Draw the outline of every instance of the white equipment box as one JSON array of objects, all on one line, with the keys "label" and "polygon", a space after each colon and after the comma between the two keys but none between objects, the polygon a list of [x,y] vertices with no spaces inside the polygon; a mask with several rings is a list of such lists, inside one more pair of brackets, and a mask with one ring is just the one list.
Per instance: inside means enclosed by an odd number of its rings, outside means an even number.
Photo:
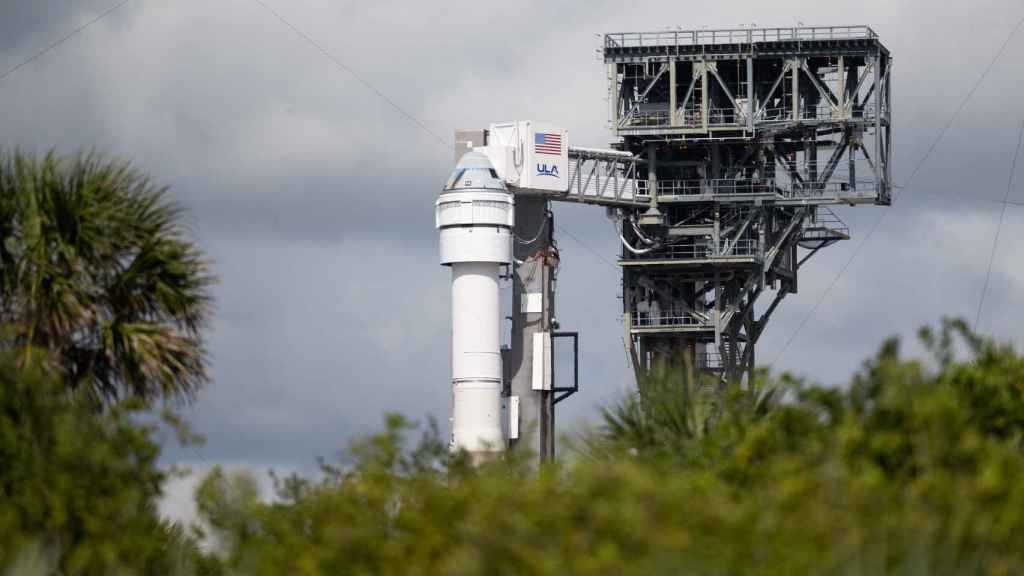
[{"label": "white equipment box", "polygon": [[564,192],[569,188],[568,134],[566,130],[549,123],[529,121],[491,124],[489,128],[486,146],[474,149],[487,154],[499,176],[509,185],[524,189]]}]

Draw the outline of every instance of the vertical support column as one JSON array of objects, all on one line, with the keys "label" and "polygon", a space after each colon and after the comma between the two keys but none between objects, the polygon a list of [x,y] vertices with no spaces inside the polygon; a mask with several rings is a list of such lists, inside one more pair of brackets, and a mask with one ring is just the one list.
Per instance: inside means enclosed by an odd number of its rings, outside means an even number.
[{"label": "vertical support column", "polygon": [[892,183],[892,165],[891,161],[892,155],[892,124],[891,120],[892,104],[892,82],[893,77],[890,68],[892,64],[891,58],[886,60],[885,88],[886,114],[885,136],[886,140],[885,145],[886,149],[885,180],[887,195],[892,193],[888,191]]},{"label": "vertical support column", "polygon": [[702,128],[705,132],[708,130],[710,118],[709,117],[709,91],[707,62],[702,62],[700,65],[701,81],[701,95],[702,99],[701,104]]},{"label": "vertical support column", "polygon": [[623,317],[623,342],[631,364],[637,382],[640,382],[645,371],[641,363],[641,357],[636,340],[632,333],[632,326],[635,318],[634,311],[638,300],[635,287],[635,282],[630,271],[623,267],[622,271],[623,307],[624,312]]},{"label": "vertical support column", "polygon": [[[555,407],[554,402],[555,394],[553,390],[554,384],[554,351],[550,336],[553,331],[553,322],[555,317],[554,284],[554,266],[550,249],[550,242],[554,225],[553,215],[546,223],[548,242],[543,253],[542,284],[543,301],[541,323],[544,332],[548,334],[547,344],[551,346],[551,350],[545,353],[544,360],[547,365],[544,371],[551,379],[545,383],[545,389],[540,391],[540,462],[553,462],[555,455]],[[549,213],[550,207],[545,203],[545,212]]]},{"label": "vertical support column", "polygon": [[[858,95],[856,92],[859,81],[859,69],[856,59],[852,59],[847,62],[846,78],[846,84],[844,89],[847,117],[851,119],[855,118],[855,109],[858,104]],[[866,61],[865,64],[870,64]]]},{"label": "vertical support column", "polygon": [[748,56],[746,60],[747,94],[747,118],[748,116],[747,128],[749,132],[754,133],[754,125],[755,101],[754,65],[752,56]]},{"label": "vertical support column", "polygon": [[745,331],[747,339],[746,347],[744,351],[746,356],[747,370],[748,388],[752,389],[754,383],[755,373],[755,356],[757,336],[757,324],[755,319],[753,302],[751,300],[747,307],[747,317],[745,320]]},{"label": "vertical support column", "polygon": [[710,154],[711,158],[709,179],[716,180],[721,177],[721,149],[718,143],[712,142],[710,145]]},{"label": "vertical support column", "polygon": [[619,122],[619,100],[620,92],[618,82],[617,64],[611,63],[607,65],[608,87],[608,99],[610,108],[609,115],[612,131],[617,134]]},{"label": "vertical support column", "polygon": [[677,115],[677,61],[672,59],[669,63],[669,114],[670,126],[675,127],[679,125]]},{"label": "vertical support column", "polygon": [[[534,358],[534,335],[551,331],[551,321],[554,313],[553,304],[552,265],[549,258],[550,253],[552,222],[547,218],[548,208],[546,200],[527,196],[516,197],[515,220],[515,233],[517,238],[531,238],[538,236],[537,240],[529,244],[515,243],[514,258],[523,264],[514,264],[511,347],[509,354],[511,380],[510,394],[519,398],[519,413],[518,430],[518,439],[511,441],[511,448],[532,452],[541,463],[553,457],[554,442],[553,417],[553,398],[551,390],[536,390],[534,382],[534,362],[544,361],[544,357]],[[542,369],[540,373],[551,373]]]},{"label": "vertical support column", "polygon": [[877,195],[883,193],[883,165],[889,161],[885,156],[883,148],[883,137],[881,127],[881,105],[882,101],[881,70],[881,54],[874,56],[873,74],[874,78],[875,122],[874,121],[875,136],[875,187]]},{"label": "vertical support column", "polygon": [[799,274],[795,273],[798,272],[798,264],[799,260],[798,247],[798,243],[793,243],[790,248],[790,256],[791,268],[794,272],[790,281],[789,282],[789,286],[786,291],[791,294],[797,294],[799,289]]},{"label": "vertical support column", "polygon": [[726,351],[723,346],[722,335],[721,316],[722,308],[721,303],[724,296],[721,281],[720,269],[716,265],[713,277],[715,295],[713,316],[714,326],[714,344],[720,355],[723,363],[723,370],[726,366],[728,361]]},{"label": "vertical support column", "polygon": [[720,251],[721,240],[720,217],[720,206],[715,203],[714,212],[712,239],[713,244],[712,251],[712,256],[718,256]]},{"label": "vertical support column", "polygon": [[849,145],[847,153],[848,157],[849,187],[851,191],[856,191],[856,152],[858,144],[855,139],[855,135],[851,128],[847,128],[849,135]]},{"label": "vertical support column", "polygon": [[835,91],[838,100],[837,107],[842,118],[849,118],[846,114],[846,98],[845,89],[846,83],[845,76],[846,78],[845,56],[838,56],[837,73]]},{"label": "vertical support column", "polygon": [[651,196],[651,206],[656,212],[658,208],[658,191],[657,168],[657,146],[653,141],[646,144],[646,151],[648,167],[648,184]]},{"label": "vertical support column", "polygon": [[[764,262],[765,256],[765,252],[767,248],[766,230],[770,224],[770,218],[763,207],[757,203],[758,217],[755,223],[757,226],[757,254],[760,260]],[[766,282],[766,271],[764,266],[760,266],[760,270],[762,287]]]},{"label": "vertical support column", "polygon": [[[738,328],[728,330],[722,329],[722,349],[725,366],[724,372],[727,383],[738,383],[740,370],[739,362],[737,358],[738,348]],[[736,287],[737,281],[733,279],[726,283],[722,290],[723,299],[731,303],[723,307],[727,311],[735,310]],[[718,399],[720,403],[724,400],[724,388],[720,386],[718,392]]]},{"label": "vertical support column", "polygon": [[799,122],[801,118],[800,107],[801,102],[800,93],[800,85],[799,78],[801,66],[801,60],[798,58],[791,60],[791,72],[792,76],[791,80],[792,102],[792,121]]},{"label": "vertical support column", "polygon": [[646,151],[648,163],[648,175],[647,180],[650,193],[650,197],[649,208],[640,216],[640,225],[661,225],[663,222],[663,217],[658,206],[657,156],[657,144],[649,141],[646,145]]},{"label": "vertical support column", "polygon": [[816,193],[819,189],[818,184],[817,148],[816,135],[816,129],[811,129],[804,132],[804,149],[808,183]]}]

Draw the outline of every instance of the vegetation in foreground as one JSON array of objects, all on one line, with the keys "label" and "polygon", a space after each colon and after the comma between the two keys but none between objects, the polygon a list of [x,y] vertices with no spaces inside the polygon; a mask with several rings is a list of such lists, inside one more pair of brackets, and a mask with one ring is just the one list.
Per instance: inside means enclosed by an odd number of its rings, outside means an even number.
[{"label": "vegetation in foreground", "polygon": [[0,350],[19,350],[24,363],[36,355],[70,389],[84,389],[99,403],[130,397],[147,400],[188,398],[207,381],[205,350],[200,332],[210,317],[212,274],[198,246],[187,238],[178,207],[139,170],[92,153],[64,159],[52,153],[40,156],[19,152],[0,152]]},{"label": "vegetation in foreground", "polygon": [[747,389],[730,390],[716,419],[701,388],[683,374],[660,372],[642,384],[640,393],[604,411],[601,427],[578,438],[574,454],[534,471],[518,453],[475,470],[447,452],[434,426],[412,444],[414,428],[400,416],[389,416],[384,433],[353,443],[344,461],[324,465],[320,477],[280,479],[275,500],[262,499],[251,475],[213,471],[195,494],[204,532],[186,530],[160,519],[155,509],[169,474],[158,467],[159,443],[151,420],[157,400],[188,399],[206,380],[202,327],[209,314],[209,271],[198,248],[183,237],[177,210],[140,173],[91,155],[70,161],[13,154],[0,157],[0,575],[200,574],[220,575],[341,574],[1024,574],[1024,360],[1013,348],[978,337],[956,320],[920,334],[932,356],[924,361],[900,357],[898,341],[888,341],[843,388],[827,388],[788,378],[762,378]]},{"label": "vegetation in foreground", "polygon": [[160,450],[153,426],[139,424],[141,402],[123,402],[103,412],[97,412],[93,398],[84,392],[67,393],[61,379],[46,375],[44,363],[24,367],[13,353],[0,354],[0,575],[147,574],[193,574],[202,561],[189,534],[159,518],[157,503],[168,474],[157,467]]},{"label": "vegetation in foreground", "polygon": [[[155,508],[168,474],[157,466],[160,449],[154,425],[143,423],[157,413],[157,403],[187,402],[207,379],[205,351],[201,332],[210,315],[212,274],[198,246],[187,238],[179,208],[138,169],[93,153],[65,159],[52,153],[41,156],[16,151],[0,153],[0,574],[190,574],[202,569],[204,561],[187,532],[160,519]],[[186,439],[192,437],[165,405],[165,421]]]},{"label": "vegetation in foreground", "polygon": [[[518,454],[474,470],[460,456],[449,457],[435,427],[419,434],[400,416],[389,416],[385,432],[353,444],[345,461],[324,465],[320,478],[281,478],[275,501],[264,500],[251,475],[213,471],[195,494],[205,533],[186,531],[159,518],[155,507],[168,474],[158,469],[154,429],[140,424],[131,401],[97,412],[92,398],[68,391],[44,370],[0,361],[0,565],[5,574],[767,574],[1016,574],[1024,571],[1024,360],[1010,348],[980,340],[956,323],[947,323],[936,337],[926,333],[935,357],[929,362],[901,359],[896,341],[887,342],[844,389],[821,388],[796,381],[780,382],[787,394],[734,390],[721,417],[711,426],[693,395],[680,393],[685,379],[667,373],[644,384],[645,394],[606,411],[603,427],[580,438],[576,453],[535,472]],[[952,360],[954,334],[971,350],[967,361]]]},{"label": "vegetation in foreground", "polygon": [[[534,474],[516,457],[476,470],[445,460],[437,435],[428,431],[417,446],[405,451],[409,428],[400,417],[389,418],[387,432],[354,445],[348,468],[326,467],[323,480],[291,478],[279,483],[278,501],[269,504],[258,499],[252,477],[214,472],[198,491],[200,511],[221,545],[217,556],[226,574],[1007,574],[1024,573],[1024,360],[1011,348],[978,338],[960,322],[946,321],[937,334],[925,329],[920,335],[933,354],[929,361],[902,359],[897,341],[887,341],[844,388],[824,388],[789,379],[731,394],[723,417],[712,424],[679,375],[661,374],[643,385],[644,395],[606,411],[603,428],[582,439],[578,456]],[[968,350],[966,362],[953,359],[957,344]]]}]

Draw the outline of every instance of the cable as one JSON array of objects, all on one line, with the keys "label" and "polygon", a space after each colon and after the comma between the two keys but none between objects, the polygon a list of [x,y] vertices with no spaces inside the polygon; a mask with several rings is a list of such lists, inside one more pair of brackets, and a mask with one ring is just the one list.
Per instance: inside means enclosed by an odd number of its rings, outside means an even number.
[{"label": "cable", "polygon": [[555,226],[558,230],[568,236],[596,257],[608,265],[618,270],[618,266],[617,266],[591,247],[582,241],[562,226],[556,223]]},{"label": "cable", "polygon": [[634,248],[625,238],[622,230],[619,225],[613,222],[614,229],[624,248],[633,254],[638,255],[648,254],[657,248],[654,244],[647,248],[641,249]]},{"label": "cable", "polygon": [[969,202],[988,203],[999,205],[1006,204],[1018,206],[1024,206],[1024,201],[1004,200],[997,198],[991,198],[967,196],[963,196],[960,190],[951,190],[927,189],[921,188],[916,191],[922,192],[926,192],[933,195],[951,198],[951,199]]},{"label": "cable", "polygon": [[67,34],[13,67],[0,74],[0,82],[1,82],[19,70],[57,48],[67,41],[116,11],[132,0],[123,0],[109,8],[84,24],[76,28]]},{"label": "cable", "polygon": [[[962,100],[949,119],[915,167],[903,187],[906,190],[954,123],[1001,56],[1011,41],[1024,23],[1024,16],[1016,24],[967,94]],[[780,351],[768,366],[772,366],[779,361],[802,330],[820,307],[830,292],[835,287],[871,237],[881,225],[889,211],[885,210],[873,224],[864,238],[857,246],[853,253],[824,291],[787,340]]]},{"label": "cable", "polygon": [[384,101],[400,114],[431,136],[447,149],[451,149],[454,144],[430,129],[427,125],[412,114],[408,112],[374,85],[357,73],[354,69],[342,62],[321,45],[285,18],[262,0],[252,0],[266,10],[282,23],[332,62],[338,67],[346,72]]},{"label": "cable", "polygon": [[[336,65],[349,74],[383,100],[398,112],[447,148],[452,144],[432,130],[421,121],[403,108],[350,67],[338,59],[321,45],[261,0],[253,0]],[[1003,53],[1024,22],[1024,18],[1021,18],[1004,41],[993,58],[939,133],[913,170],[904,187],[908,187],[954,123]],[[775,364],[784,354],[800,332],[817,310],[862,250],[864,246],[884,220],[887,210],[876,220],[867,234],[815,304],[801,322],[770,365]],[[617,266],[563,227],[556,224],[557,229],[568,236],[598,258],[617,270]],[[521,242],[528,244],[536,239]],[[122,5],[128,1],[124,0]]]},{"label": "cable", "polygon": [[[657,242],[647,237],[641,229],[634,218],[630,216],[629,221],[632,228],[639,239],[645,244],[649,246],[654,246]],[[621,230],[620,232],[620,238],[621,236]]]},{"label": "cable", "polygon": [[1009,174],[1007,188],[1004,197],[1004,202],[1002,206],[993,242],[982,292],[978,305],[974,325],[974,330],[977,331],[979,324],[990,281],[1000,235],[1008,203],[1009,196],[1012,190],[1017,163],[1021,147],[1022,141],[1024,141],[1024,121],[1022,121],[1019,135]]},{"label": "cable", "polygon": [[[433,131],[423,122],[404,109],[375,86],[361,76],[353,69],[339,60],[321,45],[281,15],[262,0],[253,0],[296,34],[330,60],[337,66],[348,73],[401,114],[432,137],[446,148],[450,149],[453,144]],[[618,269],[618,267],[595,250],[580,240],[562,226],[556,224],[556,228],[568,236],[598,258],[613,268]]]},{"label": "cable", "polygon": [[514,236],[515,242],[516,242],[522,245],[530,245],[537,241],[547,230],[547,224],[551,216],[551,212],[546,212],[544,218],[539,226],[537,233],[531,239],[527,240],[520,239],[518,236]]},{"label": "cable", "polygon": [[956,110],[914,169],[904,186],[907,187],[914,178],[928,158],[948,131],[960,114],[1004,52],[1010,42],[1024,23],[1024,16],[1016,24],[1004,41],[993,58],[988,64],[971,89],[961,102]]}]

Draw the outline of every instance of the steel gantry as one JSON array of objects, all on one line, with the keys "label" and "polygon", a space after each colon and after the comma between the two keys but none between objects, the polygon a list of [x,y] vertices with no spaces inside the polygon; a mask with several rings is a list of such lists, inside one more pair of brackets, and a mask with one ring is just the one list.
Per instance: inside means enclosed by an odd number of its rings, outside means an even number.
[{"label": "steel gantry", "polygon": [[[781,300],[798,291],[800,269],[817,251],[849,237],[849,230],[832,210],[835,205],[891,204],[891,132],[892,60],[874,31],[863,26],[616,33],[605,35],[603,54],[607,69],[612,149],[569,147],[567,132],[555,125],[522,121],[456,132],[456,159],[470,149],[483,152],[515,198],[512,327],[509,347],[503,352],[509,445],[526,445],[543,459],[554,455],[554,402],[577,389],[555,386],[549,342],[559,334],[554,305],[554,282],[558,261],[551,201],[574,202],[604,206],[621,242],[622,300],[627,349],[639,381],[656,365],[696,367],[711,377],[717,391],[751,377],[755,364],[755,346]],[[478,206],[461,207],[465,214],[477,214]],[[481,203],[480,215],[491,209]]]},{"label": "steel gantry", "polygon": [[[782,298],[798,291],[798,269],[817,251],[849,236],[849,231],[829,206],[871,204],[886,206],[891,203],[891,57],[874,31],[864,26],[609,33],[604,39],[614,151],[569,147],[569,183],[565,192],[516,189],[517,195],[608,206],[615,219],[622,245],[624,319],[630,356],[639,375],[659,361],[678,364],[686,361],[727,381],[742,378],[754,368],[754,346]],[[765,291],[773,293],[766,306],[754,306]]]},{"label": "steel gantry", "polygon": [[[688,362],[720,376],[721,381],[738,380],[754,369],[754,346],[782,298],[798,290],[798,270],[817,250],[849,237],[847,229],[828,205],[889,204],[891,200],[891,57],[870,27],[851,27],[709,30],[606,34],[603,55],[607,66],[611,123],[619,148],[644,161],[647,178],[637,178],[636,196],[644,205],[619,206],[615,215],[622,241],[623,303],[631,357],[638,373],[647,372],[655,362]],[[775,292],[766,307],[754,306],[765,291]]]}]

